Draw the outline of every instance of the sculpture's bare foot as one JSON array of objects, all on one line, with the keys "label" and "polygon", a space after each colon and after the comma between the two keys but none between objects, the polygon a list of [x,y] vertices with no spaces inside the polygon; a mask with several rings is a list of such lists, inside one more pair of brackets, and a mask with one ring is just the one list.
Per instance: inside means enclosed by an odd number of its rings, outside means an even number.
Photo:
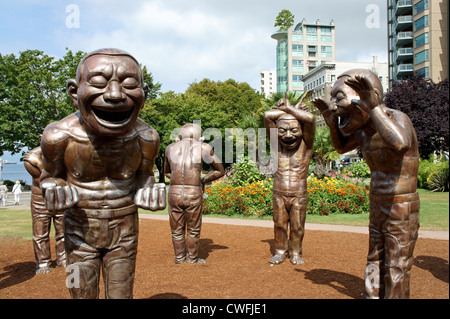
[{"label": "sculpture's bare foot", "polygon": [[196,263],[205,264],[206,262],[207,261],[201,258],[192,259],[188,259],[187,257],[186,261],[190,263]]},{"label": "sculpture's bare foot", "polygon": [[274,264],[279,264],[283,262],[286,258],[286,255],[284,254],[280,254],[276,253],[269,261],[269,263]]},{"label": "sculpture's bare foot", "polygon": [[57,263],[57,266],[66,268],[66,264],[67,265],[65,258],[64,260],[58,261],[57,261],[56,265]]},{"label": "sculpture's bare foot", "polygon": [[49,274],[50,272],[50,268],[48,267],[40,267],[38,268],[37,268],[35,273],[37,274],[35,275],[44,274]]},{"label": "sculpture's bare foot", "polygon": [[293,265],[302,264],[304,263],[304,261],[301,257],[300,255],[293,255],[290,259],[290,261]]}]

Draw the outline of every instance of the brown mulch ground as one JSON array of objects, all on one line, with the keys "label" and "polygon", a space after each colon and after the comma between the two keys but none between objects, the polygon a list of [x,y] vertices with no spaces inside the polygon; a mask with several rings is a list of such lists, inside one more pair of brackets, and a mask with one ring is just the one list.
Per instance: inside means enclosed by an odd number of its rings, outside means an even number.
[{"label": "brown mulch ground", "polygon": [[[141,219],[134,292],[135,299],[340,299],[364,299],[364,273],[368,242],[368,235],[343,232],[307,231],[304,240],[304,254],[305,264],[293,266],[289,261],[279,265],[271,266],[268,262],[273,252],[273,230],[269,228],[248,226],[238,226],[204,223],[202,227],[200,253],[200,257],[206,259],[207,264],[175,264],[168,221]],[[70,295],[65,285],[65,272],[63,268],[53,268],[50,274],[34,276],[35,260],[31,241],[24,242],[0,239],[0,299],[69,299]],[[411,281],[411,299],[449,299],[449,242],[445,240],[437,240],[418,238],[414,255],[415,257]],[[104,298],[102,290],[99,297]],[[54,246],[51,253],[54,257]]]}]

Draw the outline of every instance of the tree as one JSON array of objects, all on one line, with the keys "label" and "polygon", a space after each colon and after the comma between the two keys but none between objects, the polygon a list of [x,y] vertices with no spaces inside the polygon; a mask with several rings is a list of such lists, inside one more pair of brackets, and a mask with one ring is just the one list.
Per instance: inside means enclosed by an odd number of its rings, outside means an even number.
[{"label": "tree", "polygon": [[33,148],[39,145],[39,136],[49,123],[67,116],[75,110],[73,103],[69,104],[64,94],[66,86],[61,80],[71,71],[71,67],[63,68],[64,61],[55,62],[53,58],[37,50],[22,51],[17,58],[12,54],[0,57],[0,129],[2,133],[0,139],[0,155],[5,150],[13,153],[19,153],[24,147]]},{"label": "tree", "polygon": [[317,177],[321,179],[325,176],[326,172],[326,166],[329,161],[337,160],[341,157],[334,148],[331,139],[330,132],[327,126],[323,126],[316,128],[313,151],[313,159],[315,163],[313,170]]},{"label": "tree", "polygon": [[419,150],[422,157],[427,158],[435,151],[449,151],[449,88],[448,79],[438,83],[434,83],[430,80],[426,80],[422,76],[414,75],[402,82],[394,82],[392,89],[385,97],[385,105],[391,108],[400,110],[409,116],[416,131],[419,145]]},{"label": "tree", "polygon": [[283,11],[280,11],[276,18],[274,26],[275,27],[279,26],[280,28],[280,30],[288,30],[294,23],[294,16],[289,10],[285,9],[281,10]]}]

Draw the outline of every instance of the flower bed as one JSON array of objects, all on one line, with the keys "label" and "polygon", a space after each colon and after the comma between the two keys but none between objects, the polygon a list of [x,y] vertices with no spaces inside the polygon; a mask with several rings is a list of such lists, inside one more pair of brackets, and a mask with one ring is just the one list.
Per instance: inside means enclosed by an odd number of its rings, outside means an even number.
[{"label": "flower bed", "polygon": [[[272,202],[272,191],[273,179],[259,181],[238,186],[233,185],[229,180],[224,179],[214,183],[205,191],[208,196],[204,201],[204,214],[240,215],[251,216],[259,216],[272,215],[273,211]],[[308,203],[307,214],[313,214],[328,215],[334,213],[342,213],[357,214],[369,211],[369,193],[363,184],[357,184],[344,180],[326,177],[321,180],[311,176],[308,180]]]}]

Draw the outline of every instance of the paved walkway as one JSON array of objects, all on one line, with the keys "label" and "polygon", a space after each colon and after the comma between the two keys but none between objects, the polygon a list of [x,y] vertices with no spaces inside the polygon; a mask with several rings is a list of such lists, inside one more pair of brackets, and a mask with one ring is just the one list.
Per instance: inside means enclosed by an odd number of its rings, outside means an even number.
[{"label": "paved walkway", "polygon": [[[247,226],[252,226],[273,228],[273,220],[267,220],[246,219],[228,218],[221,218],[202,216],[202,223],[210,223],[234,225]],[[333,225],[328,224],[306,223],[305,228],[309,230],[337,231],[359,233],[364,234],[368,234],[368,227],[364,226]],[[2,208],[11,209],[30,209],[31,191],[21,193],[20,205],[16,206],[14,204],[14,197],[12,194],[8,194],[8,199],[5,207],[0,205],[0,213]],[[419,238],[425,238],[441,240],[449,240],[449,231],[425,230],[419,229]],[[167,220],[168,222],[168,215],[152,214],[140,214],[140,218],[146,219]]]}]

